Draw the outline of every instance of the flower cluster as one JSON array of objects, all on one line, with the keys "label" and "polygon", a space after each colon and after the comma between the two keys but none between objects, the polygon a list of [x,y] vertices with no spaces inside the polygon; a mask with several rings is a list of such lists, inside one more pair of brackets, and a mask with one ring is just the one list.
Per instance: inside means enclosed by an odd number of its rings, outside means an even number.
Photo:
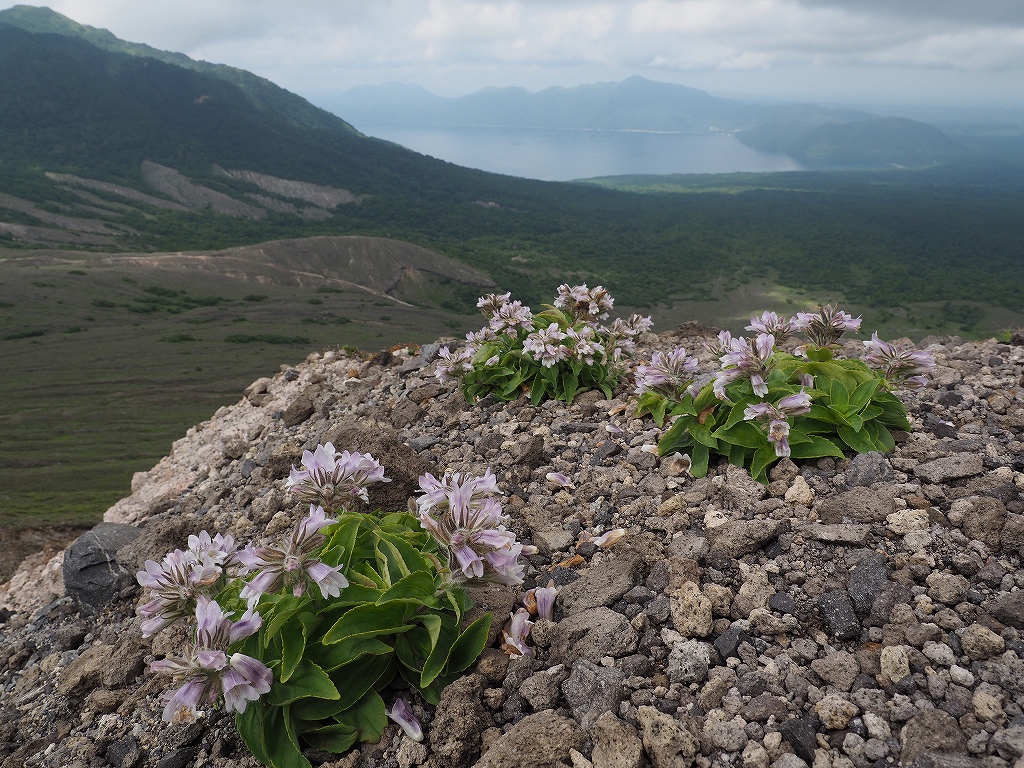
[{"label": "flower cluster", "polygon": [[217,602],[205,596],[199,596],[195,609],[196,642],[186,647],[182,656],[169,656],[150,665],[153,672],[167,674],[183,682],[179,688],[165,696],[164,720],[177,723],[192,722],[204,714],[198,707],[202,704],[217,706],[222,697],[226,711],[242,713],[250,702],[269,692],[273,682],[273,673],[266,665],[250,656],[239,653],[229,653],[230,646],[258,631],[263,619],[249,608],[238,621],[233,621]]},{"label": "flower cluster", "polygon": [[555,307],[565,310],[577,321],[588,321],[606,318],[615,301],[601,285],[589,290],[586,284],[571,287],[564,284],[558,287],[558,295],[553,303]]},{"label": "flower cluster", "polygon": [[518,561],[523,547],[503,524],[506,519],[496,495],[500,493],[493,474],[488,469],[482,477],[464,477],[459,473],[446,473],[441,480],[428,473],[419,479],[423,493],[416,501],[420,524],[448,549],[453,561],[449,564],[453,575],[460,581],[491,581],[508,584],[522,583],[524,568]]},{"label": "flower cluster", "polygon": [[179,619],[193,614],[199,597],[217,594],[226,582],[225,568],[238,563],[233,537],[219,534],[212,538],[203,530],[200,534],[188,536],[188,550],[177,549],[166,555],[161,563],[150,560],[145,561],[145,570],[137,572],[137,579],[140,585],[150,590],[150,599],[138,607],[137,613],[143,619],[141,626],[143,637],[149,637]]},{"label": "flower cluster", "polygon": [[776,344],[781,344],[793,336],[797,329],[796,318],[784,319],[779,317],[775,312],[766,311],[759,317],[751,318],[751,324],[746,326],[746,330],[752,331],[762,334],[768,334],[774,337]]},{"label": "flower cluster", "polygon": [[302,457],[302,469],[292,468],[285,487],[291,489],[302,499],[334,510],[357,498],[368,503],[367,485],[378,482],[391,482],[385,475],[383,467],[371,454],[350,453],[346,450],[339,454],[329,441],[317,447],[314,452],[304,451]]},{"label": "flower cluster", "polygon": [[794,329],[803,332],[815,347],[822,348],[831,347],[837,343],[845,332],[858,332],[861,324],[861,318],[856,318],[832,305],[825,305],[816,312],[812,313],[799,312],[791,322]]},{"label": "flower cluster", "polygon": [[511,400],[528,390],[536,403],[550,396],[571,402],[577,392],[598,388],[611,397],[611,389],[621,374],[619,362],[635,352],[635,337],[652,327],[650,319],[634,314],[628,320],[616,319],[607,326],[601,324],[615,302],[603,287],[561,285],[553,305],[536,315],[520,302],[511,300],[511,293],[485,295],[476,302],[489,323],[479,331],[467,334],[465,347],[455,353],[447,347],[441,349],[435,371],[440,382],[460,380],[467,400],[493,393],[502,399]]},{"label": "flower cluster", "polygon": [[772,357],[775,351],[775,338],[770,334],[760,333],[752,343],[741,337],[729,340],[729,348],[719,357],[723,367],[716,375],[714,381],[714,392],[721,401],[726,399],[725,387],[729,384],[744,379],[750,379],[754,394],[763,398],[768,392],[767,379],[772,366]]},{"label": "flower cluster", "polygon": [[258,599],[261,594],[277,592],[281,587],[290,590],[295,597],[301,597],[311,583],[320,588],[323,597],[338,597],[348,583],[339,566],[333,568],[323,563],[315,554],[327,539],[319,530],[337,521],[327,517],[323,507],[311,505],[309,515],[301,520],[293,529],[289,538],[283,545],[255,548],[251,546],[240,551],[237,556],[242,565],[241,576],[258,570],[257,575],[241,590],[241,598],[247,600]]},{"label": "flower cluster", "polygon": [[809,412],[811,407],[811,397],[802,389],[800,392],[783,398],[774,405],[764,402],[753,404],[744,408],[744,420],[757,420],[767,424],[767,435],[769,440],[774,446],[776,457],[787,457],[791,455],[791,451],[788,441],[790,430],[789,417],[803,415]]},{"label": "flower cluster", "polygon": [[888,382],[910,388],[919,387],[927,383],[929,374],[934,372],[936,365],[935,359],[929,352],[896,345],[879,339],[875,331],[871,340],[863,342],[869,351],[865,358],[869,366],[880,370]]},{"label": "flower cluster", "polygon": [[656,351],[652,354],[650,365],[639,365],[635,370],[636,393],[641,395],[649,391],[656,391],[669,396],[675,395],[686,388],[693,382],[693,378],[699,364],[697,358],[687,355],[685,348],[678,348],[666,355]]}]

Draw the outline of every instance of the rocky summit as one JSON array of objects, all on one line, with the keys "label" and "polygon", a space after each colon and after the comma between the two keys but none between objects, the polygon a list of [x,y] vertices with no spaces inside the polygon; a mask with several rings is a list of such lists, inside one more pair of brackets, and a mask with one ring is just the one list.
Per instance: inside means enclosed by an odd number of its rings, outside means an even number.
[{"label": "rocky summit", "polygon": [[[182,639],[169,630],[143,641],[135,611],[141,594],[134,572],[203,529],[258,543],[288,528],[307,510],[283,486],[290,467],[320,442],[375,455],[394,482],[371,488],[370,508],[404,509],[421,473],[495,471],[514,533],[535,546],[524,589],[553,582],[560,587],[553,621],[537,620],[530,636],[537,657],[509,656],[497,647],[497,630],[522,597],[514,588],[494,587],[474,593],[478,607],[496,614],[491,645],[468,672],[445,690],[437,708],[413,701],[427,737],[417,744],[391,724],[380,744],[363,744],[344,756],[308,751],[310,762],[329,768],[572,766],[576,768],[711,768],[860,768],[902,765],[923,768],[1024,768],[1024,346],[944,337],[922,341],[939,363],[927,388],[904,393],[913,426],[891,453],[775,465],[765,487],[734,466],[716,466],[705,479],[688,476],[686,462],[652,453],[661,433],[649,419],[635,419],[626,389],[613,401],[587,392],[573,404],[483,401],[472,406],[433,375],[439,344],[379,353],[368,360],[329,350],[252,384],[239,402],[190,430],[155,468],[134,477],[131,495],[107,511],[105,521],[55,557],[32,556],[0,591],[0,767],[257,767],[227,715],[215,711],[191,725],[162,722],[164,680],[147,672],[149,663],[175,650]],[[704,330],[692,325],[668,334],[642,336],[640,358],[681,345],[701,350]],[[620,527],[623,537],[597,538]],[[572,485],[547,479],[563,473]]]}]

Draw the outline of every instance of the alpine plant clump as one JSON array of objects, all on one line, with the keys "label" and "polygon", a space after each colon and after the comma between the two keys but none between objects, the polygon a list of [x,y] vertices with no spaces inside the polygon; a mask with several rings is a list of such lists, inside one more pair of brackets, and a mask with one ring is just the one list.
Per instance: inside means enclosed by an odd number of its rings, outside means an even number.
[{"label": "alpine plant clump", "polygon": [[[890,430],[909,430],[905,407],[895,393],[898,389],[923,385],[936,366],[930,353],[881,341],[875,332],[867,342],[865,359],[844,359],[838,356],[839,342],[846,333],[859,332],[862,321],[831,305],[812,312],[801,312],[788,320],[770,311],[750,320],[751,338],[735,337],[723,330],[709,349],[721,364],[710,382],[699,388],[695,383],[699,363],[680,348],[666,356],[656,353],[649,364],[636,367],[638,413],[649,412],[659,426],[674,418],[658,445],[659,454],[688,453],[693,476],[706,476],[711,455],[723,456],[734,465],[747,468],[755,479],[766,483],[769,467],[780,458],[807,459],[831,456],[843,459],[845,449],[856,452],[891,451],[896,447]],[[779,347],[793,338],[798,342],[791,352]]]},{"label": "alpine plant clump", "polygon": [[[341,754],[360,741],[379,742],[390,718],[411,738],[422,741],[423,731],[408,700],[393,689],[413,689],[426,704],[438,704],[442,690],[474,663],[488,640],[490,613],[468,624],[465,617],[472,604],[465,587],[479,582],[523,583],[522,546],[505,526],[499,488],[489,469],[482,477],[446,473],[440,480],[428,474],[420,478],[422,494],[413,505],[417,513],[363,514],[346,508],[357,499],[367,501],[370,484],[390,481],[373,455],[336,451],[330,442],[302,455],[302,469],[293,468],[285,485],[309,510],[279,542],[239,548],[231,537],[203,532],[188,539],[188,549],[171,552],[160,563],[148,560],[136,577],[147,593],[138,608],[143,635],[150,636],[177,622],[186,623],[189,640],[180,651],[151,663],[152,672],[170,677],[175,687],[163,696],[164,720],[176,723],[192,722],[218,707],[234,714],[238,731],[256,758],[272,768],[305,768],[311,765],[301,752],[310,747]],[[504,630],[507,653],[532,655],[528,640],[531,612],[551,617],[556,589],[549,587],[531,592],[531,607],[511,614]]]},{"label": "alpine plant clump", "polygon": [[549,397],[571,403],[578,393],[594,389],[602,390],[608,397],[625,372],[625,361],[635,353],[635,337],[651,328],[651,318],[635,314],[625,320],[619,318],[605,324],[615,301],[603,287],[571,286],[562,284],[553,303],[537,314],[507,293],[482,296],[477,304],[489,323],[480,330],[467,335],[465,347],[453,351],[447,347],[441,348],[435,374],[442,383],[458,381],[467,400],[471,402],[490,394],[504,400],[513,400],[527,390],[534,405]]}]

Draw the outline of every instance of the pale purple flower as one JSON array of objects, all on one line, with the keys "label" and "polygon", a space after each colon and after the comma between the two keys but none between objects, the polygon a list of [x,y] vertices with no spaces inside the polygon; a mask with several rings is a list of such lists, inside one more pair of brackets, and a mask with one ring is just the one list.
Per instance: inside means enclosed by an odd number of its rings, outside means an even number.
[{"label": "pale purple flower", "polygon": [[446,345],[439,350],[435,371],[435,375],[441,383],[447,383],[454,380],[461,380],[462,376],[473,369],[472,360],[476,350],[469,348],[464,348],[455,352],[450,351]]},{"label": "pale purple flower", "polygon": [[784,397],[775,405],[768,403],[758,403],[748,406],[744,411],[744,419],[761,421],[767,425],[767,439],[774,444],[776,456],[781,457],[787,457],[791,455],[788,440],[790,429],[788,418],[792,416],[804,415],[810,411],[811,401],[810,395],[802,390],[800,392]]},{"label": "pale purple flower", "polygon": [[378,482],[390,482],[390,478],[384,477],[384,468],[371,454],[351,453],[344,451],[339,454],[331,443],[317,446],[314,452],[304,451],[302,457],[302,469],[298,470],[293,465],[285,488],[293,489],[300,499],[321,505],[332,510],[357,499],[368,502],[367,485]]},{"label": "pale purple flower", "polygon": [[171,656],[151,664],[152,672],[168,674],[183,682],[179,688],[165,695],[164,720],[172,722],[192,722],[205,713],[197,709],[202,702],[215,707],[223,700],[227,712],[244,713],[248,703],[269,692],[273,682],[273,672],[258,660],[240,653],[228,654],[230,646],[255,633],[262,624],[261,616],[250,609],[237,621],[233,621],[218,603],[204,596],[199,596],[195,612],[197,625],[195,642],[186,647],[182,656]]},{"label": "pale purple flower", "polygon": [[572,354],[579,360],[589,365],[594,365],[595,355],[604,355],[605,347],[598,341],[595,329],[588,325],[582,325],[580,329],[570,328],[566,333],[566,337],[572,345]]},{"label": "pale purple flower", "polygon": [[813,388],[814,384],[814,375],[807,373],[803,373],[798,375],[798,380],[801,386],[808,388]]},{"label": "pale purple flower", "polygon": [[523,344],[524,352],[528,353],[545,367],[550,367],[563,360],[572,354],[568,348],[562,345],[561,341],[568,337],[561,330],[557,322],[553,322],[546,328],[537,330],[526,337]]},{"label": "pale purple flower", "polygon": [[513,331],[519,328],[530,330],[533,326],[533,315],[530,307],[524,305],[519,301],[512,301],[501,306],[489,320],[489,326],[494,333],[499,334],[506,331]]},{"label": "pale purple flower", "polygon": [[510,292],[502,294],[495,294],[491,293],[479,298],[476,305],[482,312],[486,318],[490,319],[503,307],[509,302],[511,296]]},{"label": "pale purple flower", "polygon": [[767,334],[773,336],[776,344],[781,344],[793,335],[796,330],[793,318],[789,319],[780,318],[775,312],[766,311],[759,317],[751,317],[751,324],[747,326],[746,330],[755,331],[761,334]]},{"label": "pale purple flower", "polygon": [[497,336],[489,326],[485,326],[478,331],[467,333],[465,337],[471,348],[475,350],[482,344],[497,339]]},{"label": "pale purple flower", "polygon": [[198,595],[214,595],[222,589],[226,582],[225,568],[239,564],[233,537],[219,534],[212,538],[207,531],[188,537],[189,548],[185,551],[175,550],[164,557],[161,564],[149,559],[145,563],[145,570],[137,572],[136,578],[140,585],[149,590],[149,599],[137,608],[137,614],[143,619],[141,626],[143,637],[149,637],[175,621],[193,613]]},{"label": "pale purple flower", "polygon": [[624,537],[626,530],[622,528],[617,528],[608,531],[603,534],[593,538],[592,541],[597,547],[601,548],[610,547],[619,541]]},{"label": "pale purple flower", "polygon": [[535,597],[538,616],[550,621],[553,620],[554,610],[558,589],[554,584],[553,580],[550,579],[546,587],[535,589]]},{"label": "pale purple flower", "polygon": [[649,391],[658,392],[672,398],[691,384],[698,365],[697,358],[687,355],[685,348],[680,347],[665,355],[657,351],[652,354],[650,365],[639,365],[635,371],[636,387],[636,394],[641,395]]},{"label": "pale purple flower", "polygon": [[724,330],[717,333],[716,341],[705,344],[706,348],[716,357],[720,357],[728,353],[733,345],[733,341],[730,331]]},{"label": "pale purple flower", "polygon": [[450,552],[450,567],[454,577],[464,581],[484,580],[510,584],[522,583],[524,568],[518,561],[523,547],[503,525],[507,519],[496,496],[499,492],[494,476],[488,468],[483,477],[467,477],[464,481],[461,474],[447,472],[440,480],[428,473],[418,479],[423,493],[416,501],[420,523]]},{"label": "pale purple flower", "polygon": [[496,366],[499,362],[500,358],[499,355],[495,354],[488,358],[484,364],[485,366],[490,367]]},{"label": "pale purple flower", "polygon": [[718,335],[721,342],[729,341],[728,350],[719,357],[723,367],[715,376],[713,389],[717,397],[722,400],[728,399],[725,388],[728,384],[745,379],[750,379],[754,393],[759,397],[764,397],[768,392],[766,380],[773,363],[775,339],[771,334],[759,334],[752,343],[741,337],[734,339],[723,339],[723,333]]},{"label": "pale purple flower", "polygon": [[825,305],[819,309],[817,313],[798,313],[792,322],[795,329],[804,332],[812,344],[820,348],[828,347],[838,342],[844,333],[849,331],[858,332],[861,324],[861,318],[856,318],[832,305]]},{"label": "pale purple flower", "polygon": [[571,287],[565,284],[558,287],[558,295],[554,302],[554,306],[567,312],[576,320],[592,320],[606,317],[613,305],[614,300],[601,285],[589,290],[586,284]]},{"label": "pale purple flower", "polygon": [[934,372],[936,365],[935,359],[929,352],[902,345],[898,346],[879,339],[877,332],[873,332],[871,340],[863,342],[869,351],[865,358],[868,365],[881,371],[885,379],[891,383],[912,388],[921,386],[927,383],[929,374]]},{"label": "pale purple flower", "polygon": [[256,598],[263,594],[275,592],[282,587],[291,590],[294,596],[302,597],[310,583],[316,584],[324,598],[339,596],[341,590],[348,586],[348,580],[341,574],[342,566],[332,567],[325,564],[314,555],[327,539],[319,530],[337,521],[327,517],[323,507],[311,505],[309,515],[296,524],[284,545],[244,549],[238,556],[243,565],[243,574],[259,571],[242,590],[239,596],[245,600]]},{"label": "pale purple flower", "polygon": [[408,737],[417,742],[422,742],[424,737],[421,723],[415,715],[410,704],[405,698],[400,697],[395,700],[392,709],[386,712],[388,718],[397,723]]},{"label": "pale purple flower", "polygon": [[533,657],[535,653],[534,649],[525,643],[533,624],[529,619],[530,613],[524,608],[519,608],[515,614],[510,614],[510,620],[502,630],[502,649],[511,656],[522,656]]}]

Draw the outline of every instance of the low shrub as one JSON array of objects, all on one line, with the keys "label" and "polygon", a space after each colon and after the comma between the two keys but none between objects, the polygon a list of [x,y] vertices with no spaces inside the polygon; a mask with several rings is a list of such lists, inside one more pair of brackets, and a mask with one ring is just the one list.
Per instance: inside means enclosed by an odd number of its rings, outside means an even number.
[{"label": "low shrub", "polygon": [[[767,311],[746,327],[757,334],[753,341],[721,331],[714,349],[722,366],[711,381],[700,387],[694,384],[699,363],[680,348],[665,357],[655,352],[650,363],[636,368],[638,413],[650,413],[659,427],[669,419],[676,419],[659,442],[659,454],[690,453],[692,475],[705,476],[711,455],[725,456],[731,464],[747,468],[756,480],[767,483],[767,470],[781,457],[808,459],[829,456],[844,458],[844,449],[860,453],[895,449],[891,429],[909,430],[906,408],[893,391],[923,384],[935,365],[929,353],[880,341],[876,333],[866,342],[865,360],[837,358],[838,342],[844,333],[859,330],[861,321],[830,305],[811,313],[800,313],[786,321]],[[787,353],[776,346],[802,332],[806,341]]]},{"label": "low shrub", "polygon": [[441,382],[458,380],[468,403],[490,394],[505,401],[513,400],[526,390],[535,405],[548,397],[571,403],[579,392],[596,389],[609,396],[625,371],[624,364],[635,349],[634,338],[651,327],[650,318],[633,315],[627,320],[616,319],[609,325],[603,325],[615,301],[600,285],[590,290],[586,285],[570,286],[560,285],[555,303],[536,315],[520,302],[510,300],[510,294],[489,294],[479,299],[477,304],[489,323],[478,332],[467,334],[467,346],[453,352],[449,347],[441,348],[436,373]]}]

